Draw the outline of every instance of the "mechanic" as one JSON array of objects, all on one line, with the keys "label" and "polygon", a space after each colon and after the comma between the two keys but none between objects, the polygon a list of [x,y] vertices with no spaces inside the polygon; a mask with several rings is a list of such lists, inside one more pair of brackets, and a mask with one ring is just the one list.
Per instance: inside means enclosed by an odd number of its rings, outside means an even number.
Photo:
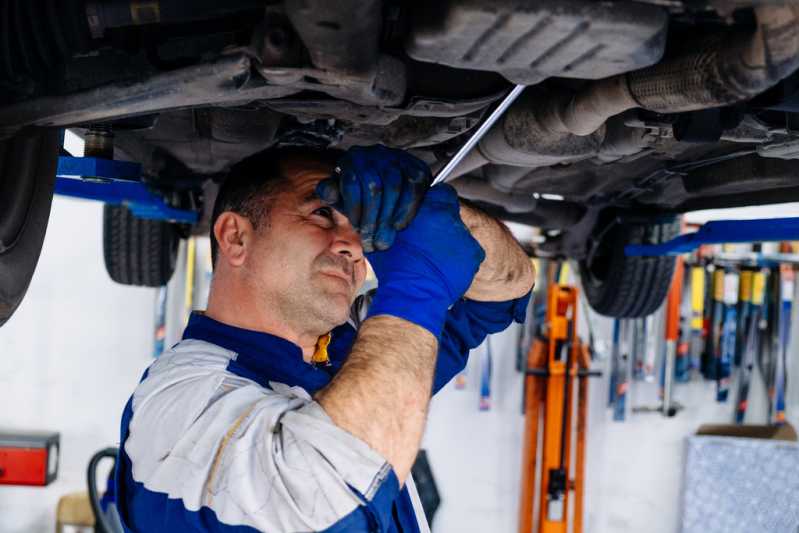
[{"label": "mechanic", "polygon": [[[193,313],[181,341],[151,365],[124,410],[116,479],[117,507],[128,531],[264,531],[272,533],[308,531],[429,531],[410,473],[421,442],[430,397],[465,367],[469,350],[479,345],[487,334],[503,330],[514,320],[523,321],[534,278],[531,262],[503,224],[460,202],[450,185],[429,186],[432,177],[426,164],[404,152],[377,146],[336,153],[283,148],[266,150],[235,165],[220,190],[212,217],[213,279],[206,311]],[[367,258],[379,282],[372,299],[355,296],[366,278]]]}]

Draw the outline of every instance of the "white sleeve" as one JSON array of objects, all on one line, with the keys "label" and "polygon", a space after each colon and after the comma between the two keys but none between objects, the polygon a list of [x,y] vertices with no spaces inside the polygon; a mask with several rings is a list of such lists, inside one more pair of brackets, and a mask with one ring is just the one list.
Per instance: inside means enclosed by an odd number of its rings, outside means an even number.
[{"label": "white sleeve", "polygon": [[365,443],[335,425],[320,406],[302,388],[270,383],[272,390],[225,371],[185,368],[152,375],[142,382],[134,397],[133,415],[124,448],[131,461],[133,478],[147,489],[181,499],[187,510],[197,510],[204,506],[211,508],[222,523],[233,525],[245,525],[273,533],[323,530],[335,524],[361,506],[368,506],[381,487],[396,494],[399,489],[396,477],[385,459]]}]

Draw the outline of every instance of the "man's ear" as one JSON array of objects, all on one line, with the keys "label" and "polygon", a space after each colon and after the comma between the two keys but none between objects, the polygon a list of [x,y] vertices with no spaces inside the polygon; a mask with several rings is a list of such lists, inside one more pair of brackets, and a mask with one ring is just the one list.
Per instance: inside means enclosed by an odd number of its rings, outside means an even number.
[{"label": "man's ear", "polygon": [[229,211],[225,211],[219,215],[214,225],[213,231],[218,244],[218,256],[217,261],[225,262],[233,266],[241,266],[244,262],[253,240],[254,228],[248,219],[236,213]]}]

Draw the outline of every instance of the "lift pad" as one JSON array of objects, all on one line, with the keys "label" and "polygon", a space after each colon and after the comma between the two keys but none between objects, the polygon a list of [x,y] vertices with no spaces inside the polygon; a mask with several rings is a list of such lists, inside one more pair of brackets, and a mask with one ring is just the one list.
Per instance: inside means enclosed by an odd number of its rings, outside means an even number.
[{"label": "lift pad", "polygon": [[664,243],[651,245],[629,245],[625,247],[625,256],[663,256],[670,255],[674,256],[690,252],[702,245],[707,244],[741,243],[795,240],[799,240],[799,217],[786,218],[741,220],[727,220],[707,222],[695,232],[682,235]]},{"label": "lift pad", "polygon": [[166,203],[164,199],[151,191],[141,180],[141,165],[138,163],[90,157],[71,157],[59,156],[55,187],[55,193],[60,195],[100,201],[111,204],[122,204],[129,208],[133,215],[140,218],[164,220],[175,222],[192,224],[198,221],[199,212],[174,208]]}]

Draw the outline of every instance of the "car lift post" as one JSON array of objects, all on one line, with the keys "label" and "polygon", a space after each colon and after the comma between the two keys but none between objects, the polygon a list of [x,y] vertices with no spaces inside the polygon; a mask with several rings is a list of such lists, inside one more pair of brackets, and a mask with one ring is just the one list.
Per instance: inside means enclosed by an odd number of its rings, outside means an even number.
[{"label": "car lift post", "polygon": [[681,300],[683,292],[684,262],[682,257],[678,256],[670,289],[667,298],[666,309],[666,348],[663,383],[662,413],[666,416],[672,416],[676,414],[677,408],[673,403],[673,390],[677,352],[677,344],[679,340],[680,332]]},{"label": "car lift post", "polygon": [[[529,350],[525,380],[525,421],[520,502],[519,533],[532,533],[535,493],[535,479],[539,477],[538,500],[538,533],[566,533],[569,529],[569,492],[574,491],[574,516],[573,533],[581,533],[583,508],[587,409],[588,410],[587,379],[600,373],[590,371],[590,356],[588,347],[580,342],[576,334],[578,293],[575,287],[557,284],[549,287],[546,321],[546,339],[537,338]],[[543,415],[543,443],[539,462],[538,441]],[[573,434],[576,439],[573,468],[571,463]],[[577,382],[577,408],[575,414],[574,403],[575,378]],[[539,463],[541,473],[537,476]],[[573,420],[576,414],[576,428]]]}]

